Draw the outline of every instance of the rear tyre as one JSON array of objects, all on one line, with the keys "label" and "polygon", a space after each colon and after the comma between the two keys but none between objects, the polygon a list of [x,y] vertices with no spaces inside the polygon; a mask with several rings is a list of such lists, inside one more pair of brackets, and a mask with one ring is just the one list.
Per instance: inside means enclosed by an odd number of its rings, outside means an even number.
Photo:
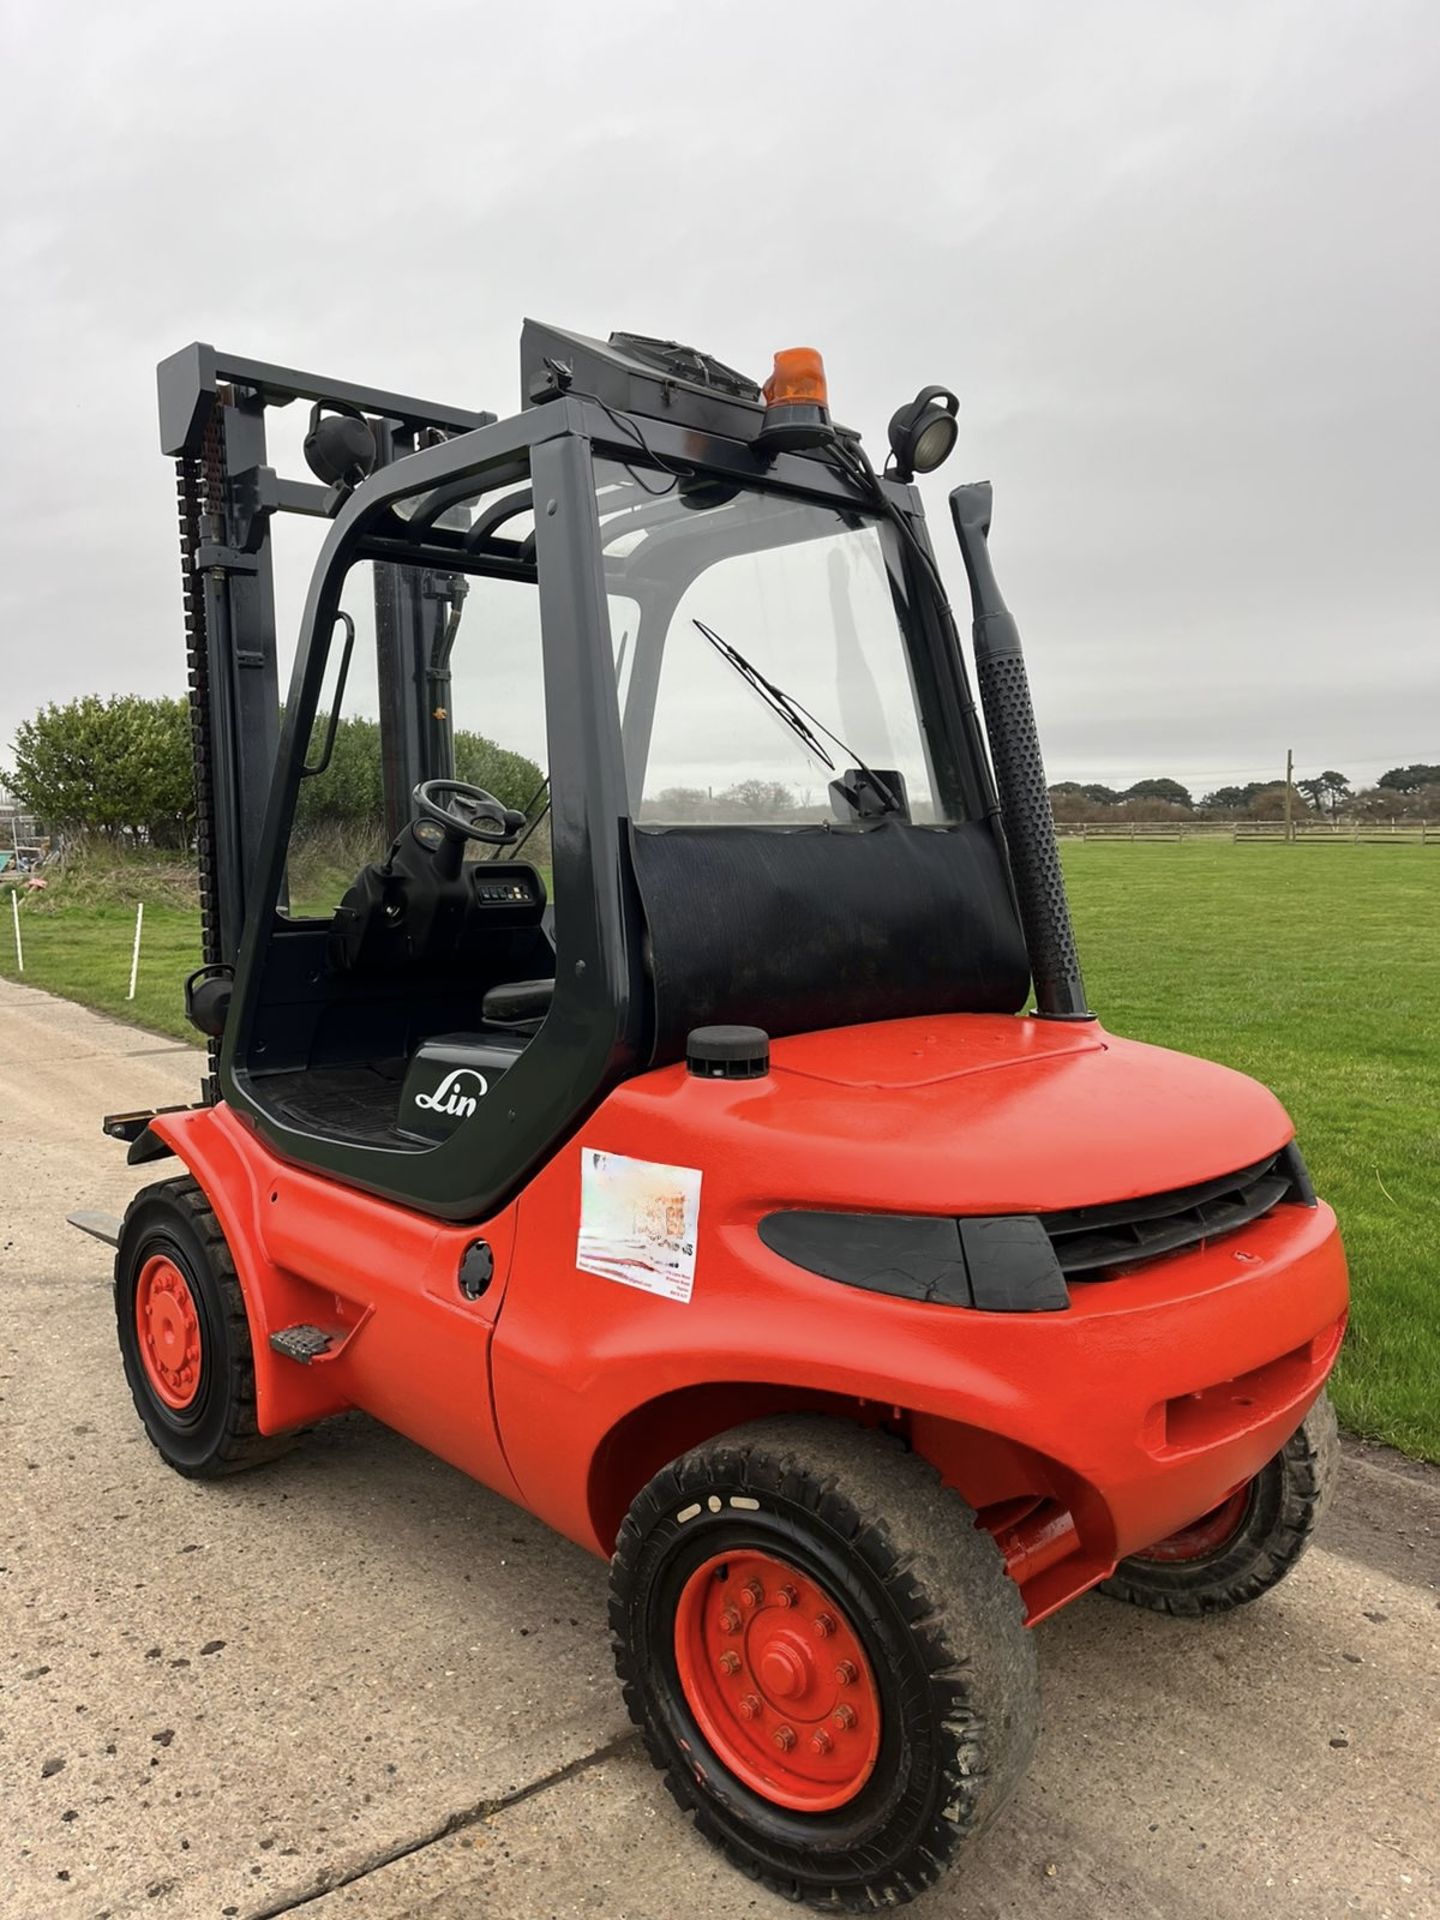
[{"label": "rear tyre", "polygon": [[820,1418],[789,1416],[755,1422],[709,1442],[664,1468],[637,1497],[621,1530],[612,1567],[610,1625],[626,1705],[673,1797],[735,1865],[781,1894],[830,1910],[866,1911],[908,1900],[934,1882],[1007,1801],[1025,1771],[1039,1726],[1035,1656],[1020,1600],[992,1540],[926,1463],[886,1436]]},{"label": "rear tyre", "polygon": [[1195,1617],[1228,1611],[1259,1598],[1282,1580],[1301,1559],[1329,1503],[1339,1468],[1338,1431],[1332,1405],[1323,1393],[1295,1434],[1256,1476],[1212,1511],[1139,1555],[1123,1560],[1099,1590],[1114,1598],[1174,1615]]},{"label": "rear tyre", "polygon": [[247,1316],[234,1264],[216,1217],[194,1179],[181,1176],[144,1189],[130,1204],[121,1232],[116,1259],[115,1298],[119,1343],[127,1381],[149,1439],[174,1470],[193,1478],[220,1478],[273,1459],[290,1449],[295,1435],[262,1436],[255,1420],[254,1359]]}]

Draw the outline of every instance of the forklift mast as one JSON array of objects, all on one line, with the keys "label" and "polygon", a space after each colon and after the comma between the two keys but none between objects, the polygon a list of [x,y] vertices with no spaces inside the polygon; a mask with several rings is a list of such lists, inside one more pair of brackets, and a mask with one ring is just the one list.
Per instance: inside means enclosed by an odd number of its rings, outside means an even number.
[{"label": "forklift mast", "polygon": [[[189,693],[193,734],[203,959],[208,967],[234,967],[249,902],[248,894],[277,752],[281,706],[270,528],[276,512],[331,519],[353,489],[353,476],[335,465],[346,431],[363,436],[370,467],[386,466],[416,450],[493,423],[496,415],[451,408],[238,357],[195,342],[159,364],[158,393],[162,452],[176,459]],[[386,831],[394,836],[408,818],[410,793],[420,779],[454,774],[447,687],[449,650],[465,585],[464,578],[379,564],[375,567],[376,638]],[[299,400],[312,406],[307,458],[329,481],[282,478],[267,461],[266,413]]]}]

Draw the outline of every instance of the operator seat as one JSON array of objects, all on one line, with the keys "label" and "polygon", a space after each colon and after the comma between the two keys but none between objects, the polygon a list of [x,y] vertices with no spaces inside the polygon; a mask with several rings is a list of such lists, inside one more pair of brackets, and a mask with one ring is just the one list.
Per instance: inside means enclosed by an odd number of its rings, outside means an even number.
[{"label": "operator seat", "polygon": [[554,977],[500,983],[488,989],[482,997],[482,1016],[484,1025],[515,1028],[538,1026],[550,1009],[555,986]]}]

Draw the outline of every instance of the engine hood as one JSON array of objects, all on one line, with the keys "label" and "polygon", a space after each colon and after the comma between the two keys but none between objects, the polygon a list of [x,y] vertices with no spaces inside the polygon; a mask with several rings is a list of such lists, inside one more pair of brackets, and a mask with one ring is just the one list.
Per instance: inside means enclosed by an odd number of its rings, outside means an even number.
[{"label": "engine hood", "polygon": [[627,1084],[606,1105],[646,1157],[698,1167],[727,1187],[733,1174],[764,1206],[812,1206],[884,1211],[1039,1212],[1117,1201],[1197,1183],[1257,1161],[1286,1144],[1293,1131],[1280,1101],[1255,1081],[1212,1062],[1108,1035],[1095,1023],[1053,1023],[1022,1016],[958,1015],[880,1023],[775,1040],[770,1074],[755,1081],[707,1081],[670,1067]]},{"label": "engine hood", "polygon": [[772,1064],[786,1073],[849,1088],[903,1089],[923,1087],[974,1075],[1104,1050],[1111,1043],[1094,1022],[1057,1022],[1007,1016],[956,1016],[943,1019],[910,1019],[788,1037],[772,1044]]}]

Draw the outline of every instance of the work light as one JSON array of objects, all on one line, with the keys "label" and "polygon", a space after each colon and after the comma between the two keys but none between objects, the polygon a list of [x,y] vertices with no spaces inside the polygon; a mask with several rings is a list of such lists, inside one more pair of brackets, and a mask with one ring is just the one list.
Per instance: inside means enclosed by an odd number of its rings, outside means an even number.
[{"label": "work light", "polygon": [[888,431],[896,477],[907,482],[917,474],[933,471],[949,456],[958,436],[958,398],[948,390],[938,386],[932,386],[921,390],[914,400],[897,410],[890,420]]}]

